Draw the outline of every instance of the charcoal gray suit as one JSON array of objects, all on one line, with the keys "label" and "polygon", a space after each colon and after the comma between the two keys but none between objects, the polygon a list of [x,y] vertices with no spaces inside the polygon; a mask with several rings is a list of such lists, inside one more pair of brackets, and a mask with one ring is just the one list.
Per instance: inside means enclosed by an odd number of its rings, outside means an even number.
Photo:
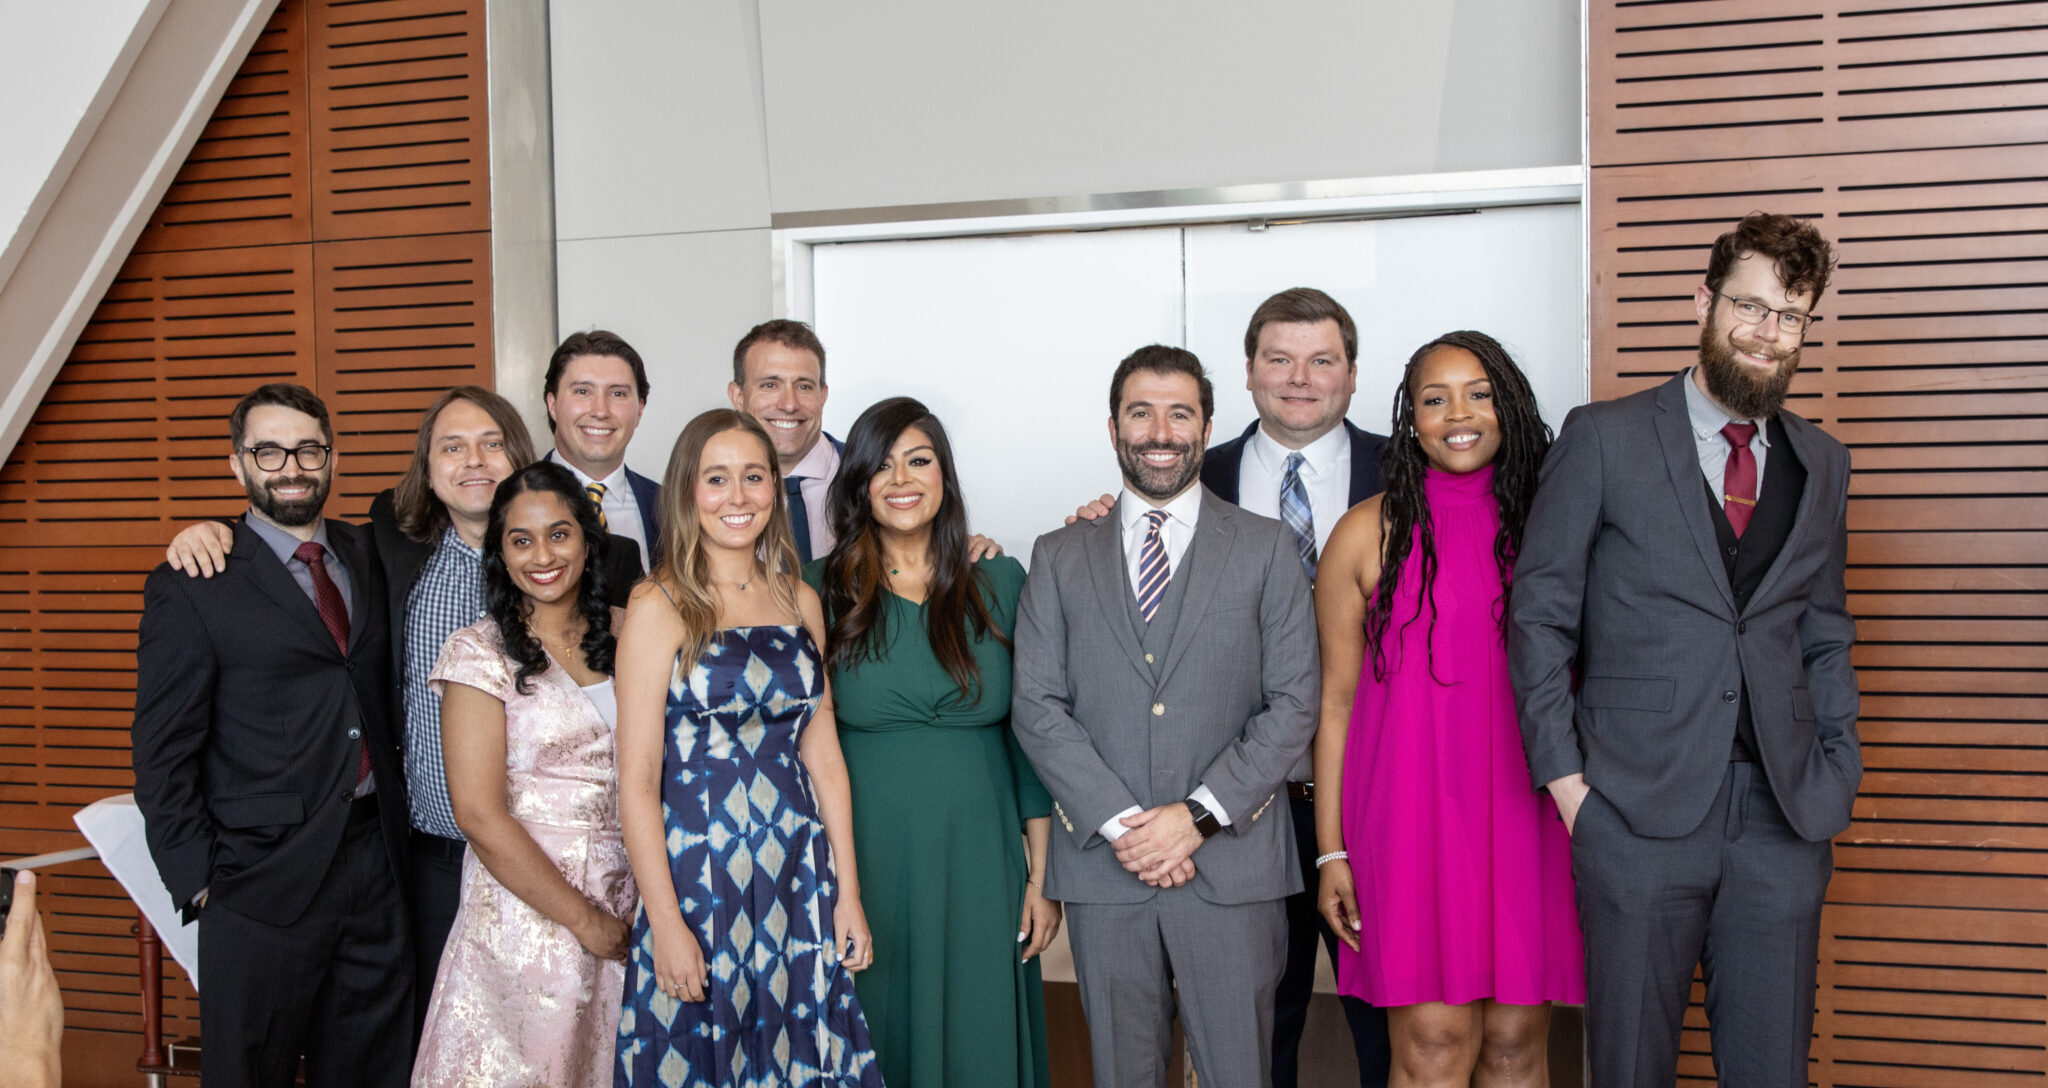
[{"label": "charcoal gray suit", "polygon": [[[1312,736],[1319,707],[1319,662],[1310,591],[1291,537],[1280,522],[1253,515],[1203,492],[1191,542],[1172,572],[1164,600],[1149,624],[1136,609],[1118,517],[1078,522],[1038,539],[1016,626],[1013,728],[1055,801],[1056,827],[1049,850],[1045,894],[1067,904],[1070,936],[1090,1031],[1096,1084],[1141,1088],[1163,1085],[1176,982],[1196,1069],[1206,1084],[1257,1085],[1268,1082],[1273,992],[1284,964],[1284,898],[1301,887],[1283,784]],[[1123,868],[1099,827],[1124,809],[1178,803],[1202,784],[1214,794],[1230,823],[1194,851],[1195,878],[1177,889],[1156,889]]]},{"label": "charcoal gray suit", "polygon": [[1857,736],[1858,692],[1848,653],[1855,634],[1845,595],[1847,450],[1809,422],[1785,410],[1766,421],[1769,449],[1753,518],[1739,538],[1706,485],[1686,402],[1689,371],[1652,390],[1573,411],[1546,461],[1514,573],[1509,652],[1526,752],[1535,786],[1581,771],[1591,789],[1574,825],[1574,869],[1588,957],[1590,1066],[1594,1085],[1672,1084],[1694,962],[1703,964],[1720,1082],[1730,1087],[1806,1084],[1821,901],[1832,870],[1830,838],[1847,827],[1862,771]]}]

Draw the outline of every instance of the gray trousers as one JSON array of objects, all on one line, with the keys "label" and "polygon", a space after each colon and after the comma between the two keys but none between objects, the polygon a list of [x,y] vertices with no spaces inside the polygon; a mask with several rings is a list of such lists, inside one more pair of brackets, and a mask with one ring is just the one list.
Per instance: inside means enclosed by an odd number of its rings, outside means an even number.
[{"label": "gray trousers", "polygon": [[1083,1008],[1089,1027],[1094,1083],[1100,1088],[1165,1088],[1177,989],[1181,1019],[1196,1071],[1205,1088],[1265,1088],[1269,1083],[1274,994],[1286,961],[1286,920],[1284,899],[1230,906],[1208,903],[1184,885],[1137,904],[1066,904],[1066,919]]},{"label": "gray trousers", "polygon": [[1720,1088],[1804,1088],[1813,1023],[1821,906],[1832,871],[1832,843],[1804,841],[1791,829],[1758,766],[1749,762],[1731,762],[1712,808],[1700,827],[1680,838],[1656,839],[1633,835],[1610,803],[1596,792],[1590,793],[1574,824],[1573,867],[1588,964],[1588,1061],[1593,1088],[1675,1084],[1681,1029],[1696,963],[1703,973],[1714,1060]]}]

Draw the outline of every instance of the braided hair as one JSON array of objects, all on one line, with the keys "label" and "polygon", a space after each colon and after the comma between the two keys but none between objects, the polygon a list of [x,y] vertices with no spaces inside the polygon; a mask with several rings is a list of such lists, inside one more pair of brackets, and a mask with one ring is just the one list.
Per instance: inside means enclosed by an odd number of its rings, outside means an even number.
[{"label": "braided hair", "polygon": [[1366,613],[1367,646],[1377,680],[1385,680],[1384,644],[1403,568],[1412,550],[1420,548],[1419,576],[1421,581],[1415,616],[1403,623],[1419,618],[1424,601],[1430,602],[1432,632],[1436,618],[1432,594],[1437,568],[1434,529],[1424,488],[1427,459],[1415,430],[1414,386],[1424,362],[1441,348],[1463,349],[1477,358],[1492,387],[1493,408],[1501,435],[1492,486],[1501,524],[1493,548],[1503,591],[1495,603],[1495,623],[1505,638],[1512,568],[1537,486],[1538,474],[1553,437],[1550,428],[1541,420],[1533,390],[1506,350],[1492,337],[1477,331],[1453,331],[1417,348],[1405,367],[1394,400],[1391,435],[1381,462],[1386,488],[1380,511],[1385,552],[1378,584]]}]

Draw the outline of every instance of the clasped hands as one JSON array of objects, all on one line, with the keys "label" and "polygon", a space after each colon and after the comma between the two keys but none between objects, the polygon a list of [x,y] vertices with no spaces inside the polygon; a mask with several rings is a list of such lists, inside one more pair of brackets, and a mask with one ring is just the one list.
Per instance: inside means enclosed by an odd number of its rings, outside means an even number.
[{"label": "clasped hands", "polygon": [[1165,888],[1177,887],[1190,881],[1196,872],[1191,856],[1204,840],[1194,824],[1193,817],[1184,803],[1176,801],[1123,818],[1120,822],[1130,830],[1115,840],[1113,844],[1119,863],[1148,885]]}]

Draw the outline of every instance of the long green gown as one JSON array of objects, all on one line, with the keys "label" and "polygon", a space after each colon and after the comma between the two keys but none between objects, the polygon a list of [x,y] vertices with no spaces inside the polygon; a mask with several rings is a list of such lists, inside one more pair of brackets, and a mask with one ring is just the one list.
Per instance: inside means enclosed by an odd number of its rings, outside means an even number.
[{"label": "long green gown", "polygon": [[[981,681],[977,699],[967,702],[930,649],[923,606],[889,594],[885,644],[879,659],[831,672],[839,735],[851,781],[854,835],[863,906],[875,939],[874,963],[855,977],[858,994],[888,1088],[1047,1088],[1049,1076],[1039,960],[1020,965],[1017,938],[1028,867],[1021,821],[1050,815],[1051,799],[1017,747],[1009,726],[1011,654],[991,636],[972,643]],[[985,601],[1004,636],[1012,634],[1025,572],[1015,558],[1001,556],[982,562]],[[823,560],[807,565],[803,577],[817,587]]]}]

